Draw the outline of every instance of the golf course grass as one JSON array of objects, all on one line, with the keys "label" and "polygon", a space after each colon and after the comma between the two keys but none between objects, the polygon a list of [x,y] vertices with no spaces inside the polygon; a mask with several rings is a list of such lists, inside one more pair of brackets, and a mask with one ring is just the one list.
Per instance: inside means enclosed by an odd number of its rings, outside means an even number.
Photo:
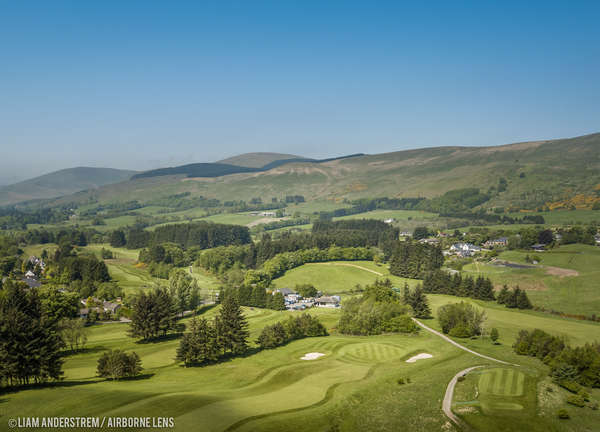
[{"label": "golf course grass", "polygon": [[371,284],[376,280],[387,278],[391,279],[395,287],[402,289],[406,281],[412,288],[420,281],[398,277],[390,274],[387,266],[375,264],[371,261],[335,261],[331,262],[306,264],[288,271],[283,276],[273,280],[273,285],[279,288],[288,288],[293,289],[296,285],[307,284],[312,284],[319,290],[327,294],[347,293],[353,291],[358,283],[363,286]]}]

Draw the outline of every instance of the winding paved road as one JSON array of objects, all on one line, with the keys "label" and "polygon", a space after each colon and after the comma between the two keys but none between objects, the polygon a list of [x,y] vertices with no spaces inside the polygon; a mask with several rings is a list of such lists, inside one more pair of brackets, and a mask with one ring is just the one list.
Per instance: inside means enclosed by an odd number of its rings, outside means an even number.
[{"label": "winding paved road", "polygon": [[437,335],[451,344],[459,348],[472,354],[485,359],[503,364],[515,366],[519,366],[519,365],[507,362],[491,357],[481,354],[466,347],[456,342],[450,338],[443,334],[427,326],[418,320],[414,318],[412,318],[414,322],[418,324],[421,327],[435,335]]},{"label": "winding paved road", "polygon": [[442,405],[442,409],[446,416],[453,422],[464,429],[466,428],[469,429],[469,426],[465,424],[462,420],[453,413],[451,408],[454,389],[459,377],[464,376],[473,370],[484,366],[475,366],[463,370],[457,373],[451,380],[447,387],[443,401]]},{"label": "winding paved road", "polygon": [[[452,411],[452,400],[455,386],[459,377],[464,376],[474,369],[484,367],[482,366],[475,366],[463,370],[457,373],[451,380],[447,387],[442,405],[442,409],[446,416],[455,424],[463,429],[472,429],[459,419]],[[515,366],[519,366],[519,365],[507,362],[481,354],[466,347],[458,343],[441,333],[427,326],[415,318],[412,318],[415,323],[426,330],[435,335],[440,337],[446,341],[460,349],[487,360],[507,365]]]}]

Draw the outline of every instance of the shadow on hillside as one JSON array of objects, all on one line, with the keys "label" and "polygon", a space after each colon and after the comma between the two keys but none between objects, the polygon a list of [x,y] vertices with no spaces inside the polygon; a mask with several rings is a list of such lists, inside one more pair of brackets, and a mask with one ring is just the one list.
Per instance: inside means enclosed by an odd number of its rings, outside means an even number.
[{"label": "shadow on hillside", "polygon": [[73,355],[84,354],[92,354],[102,352],[107,350],[109,349],[103,346],[95,346],[93,347],[88,347],[75,350],[65,350],[61,352],[61,356],[66,357]]},{"label": "shadow on hillside", "polygon": [[138,340],[134,343],[139,344],[148,344],[157,343],[175,340],[179,339],[183,335],[183,331],[179,331],[181,332],[177,332],[166,334],[168,335],[159,336],[155,338]]},{"label": "shadow on hillside", "polygon": [[[132,377],[125,377],[118,380],[116,381],[138,381],[152,378],[155,374],[156,373],[144,373],[146,374],[142,374]],[[110,378],[106,380],[110,381]]]},{"label": "shadow on hillside", "polygon": [[218,304],[214,303],[213,304],[209,304],[200,306],[196,311],[196,316],[202,315],[203,314],[209,311],[218,306]]},{"label": "shadow on hillside", "polygon": [[236,355],[228,354],[221,357],[216,361],[211,362],[207,363],[193,363],[186,365],[182,363],[179,367],[202,367],[224,363],[229,362],[237,358],[244,358],[249,357],[258,353],[262,351],[259,347],[251,347],[242,355]]},{"label": "shadow on hillside", "polygon": [[65,388],[86,385],[91,384],[95,384],[103,380],[97,379],[92,380],[76,380],[62,381],[43,383],[38,383],[0,388],[0,394],[7,394],[16,393],[20,391],[26,390],[30,390],[52,388]]}]

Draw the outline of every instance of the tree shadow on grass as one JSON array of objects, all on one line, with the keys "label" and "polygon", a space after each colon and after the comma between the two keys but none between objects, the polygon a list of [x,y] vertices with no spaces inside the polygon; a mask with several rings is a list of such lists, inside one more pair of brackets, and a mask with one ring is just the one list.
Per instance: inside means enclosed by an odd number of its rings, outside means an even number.
[{"label": "tree shadow on grass", "polygon": [[204,362],[184,364],[184,363],[180,364],[180,367],[189,368],[202,367],[224,363],[229,362],[237,358],[244,358],[249,357],[263,351],[260,347],[249,347],[244,354],[238,355],[234,355],[229,353],[218,358],[218,360],[210,362]]},{"label": "tree shadow on grass", "polygon": [[203,314],[209,311],[218,306],[218,304],[214,303],[215,304],[211,304],[203,305],[198,308],[197,308],[195,316],[198,316]]},{"label": "tree shadow on grass", "polygon": [[65,388],[85,385],[98,383],[102,381],[101,379],[94,379],[92,380],[79,380],[59,381],[44,383],[35,383],[15,386],[0,388],[0,394],[7,394],[16,393],[20,391],[26,390],[30,390],[52,388]]},{"label": "tree shadow on grass", "polygon": [[[121,382],[122,381],[136,381],[148,379],[152,378],[155,374],[156,373],[144,373],[146,374],[142,374],[135,376],[131,377],[127,377],[121,378],[115,381]],[[107,380],[110,381],[112,380]]]},{"label": "tree shadow on grass", "polygon": [[137,340],[135,343],[138,344],[148,344],[164,342],[169,341],[176,340],[182,337],[183,333],[183,330],[182,332],[178,332],[170,333],[166,335],[160,336],[154,338]]},{"label": "tree shadow on grass", "polygon": [[80,349],[74,350],[65,350],[61,352],[61,356],[64,357],[81,354],[92,354],[102,352],[107,350],[109,349],[103,346],[95,346],[93,347],[85,347]]}]

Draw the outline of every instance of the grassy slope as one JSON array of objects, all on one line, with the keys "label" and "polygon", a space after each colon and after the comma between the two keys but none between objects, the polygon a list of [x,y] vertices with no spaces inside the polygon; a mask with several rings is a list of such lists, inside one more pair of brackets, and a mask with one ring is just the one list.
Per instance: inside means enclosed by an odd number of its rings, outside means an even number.
[{"label": "grassy slope", "polygon": [[282,288],[287,287],[292,289],[298,284],[312,283],[318,290],[328,294],[334,294],[350,292],[358,284],[364,285],[373,283],[377,279],[390,278],[395,286],[402,289],[406,281],[411,286],[416,285],[419,281],[397,277],[390,274],[386,266],[379,266],[370,261],[342,261],[340,262],[314,263],[304,265],[291,270],[281,277],[274,280],[273,283],[276,287]]},{"label": "grassy slope", "polygon": [[[203,430],[222,430],[241,420],[239,427],[263,430],[281,419],[275,412],[289,410],[296,414],[313,412],[322,428],[331,420],[323,415],[323,409],[331,410],[350,394],[401,374],[425,373],[421,364],[410,365],[401,361],[417,350],[425,350],[436,355],[435,365],[447,358],[461,357],[459,364],[470,361],[467,357],[426,334],[419,336],[384,336],[369,338],[335,336],[297,341],[285,347],[260,353],[209,367],[185,369],[173,364],[177,340],[148,344],[136,344],[125,335],[126,325],[112,324],[92,327],[87,352],[66,358],[66,381],[61,386],[10,393],[4,400],[2,413],[8,417],[34,415],[72,415],[74,411],[84,415],[176,416],[176,430],[187,430],[201,426]],[[103,349],[118,348],[136,351],[141,357],[147,375],[145,379],[119,382],[109,382],[95,379],[95,362]],[[255,338],[262,327],[291,313],[246,309],[250,321],[251,339]],[[445,421],[437,407],[433,404],[422,409],[428,414],[425,424],[439,427]],[[426,388],[432,398],[443,391],[443,378],[434,386],[424,385],[421,389],[411,388],[410,395]],[[337,311],[314,310],[328,326],[337,321]],[[298,360],[305,352],[321,351],[327,355],[314,363]],[[295,430],[312,430],[310,426],[304,425],[301,416],[296,419]],[[452,373],[447,366],[437,370],[436,375],[444,378]],[[257,414],[266,416],[250,422]],[[424,421],[416,416],[412,420],[419,423]],[[297,410],[313,406],[306,411]],[[207,316],[215,314],[213,309]]]},{"label": "grassy slope", "polygon": [[[425,332],[416,336],[388,335],[369,337],[352,337],[337,335],[333,329],[339,316],[339,310],[314,309],[309,312],[317,314],[334,335],[328,337],[304,339],[286,346],[203,368],[182,368],[174,363],[177,339],[139,345],[126,336],[127,326],[122,324],[97,325],[91,328],[87,351],[66,358],[65,369],[66,380],[61,385],[6,394],[3,398],[3,416],[83,415],[174,416],[176,430],[202,429],[207,431],[242,430],[276,431],[280,430],[327,431],[335,424],[342,430],[406,430],[417,431],[440,430],[447,422],[440,409],[441,399],[448,381],[457,371],[470,366],[489,363],[464,352]],[[467,345],[483,352],[525,365],[528,373],[536,377],[544,375],[543,366],[537,360],[515,356],[509,346],[517,330],[515,323],[522,323],[551,331],[559,325],[579,343],[584,334],[597,330],[598,326],[513,311],[501,311],[479,302],[487,310],[490,324],[499,327],[503,345],[493,346],[486,340],[465,341]],[[145,372],[143,379],[118,382],[103,381],[95,377],[95,365],[101,351],[111,348],[135,350],[141,357]],[[245,308],[253,341],[262,328],[293,313]],[[531,431],[544,431],[550,423],[559,430],[568,430],[563,426],[539,418],[531,422]],[[419,352],[431,353],[433,358],[412,364],[404,363],[405,359]],[[327,355],[311,363],[298,360],[306,352],[321,352]],[[452,298],[431,296],[434,309]],[[399,377],[411,377],[411,383],[401,386],[396,382]],[[501,424],[498,419],[487,423],[489,431]],[[218,307],[204,313],[209,318],[218,312]],[[598,415],[588,409],[590,415]]]},{"label": "grassy slope", "polygon": [[[169,284],[167,280],[156,278],[151,276],[143,265],[136,264],[139,253],[139,249],[132,250],[123,248],[114,248],[107,244],[93,244],[81,249],[93,252],[99,257],[101,249],[105,248],[112,251],[116,258],[105,260],[111,277],[114,280],[123,288],[126,294],[131,294],[140,289],[147,289],[157,284],[164,285]],[[218,291],[219,285],[218,281],[211,275],[207,273],[202,269],[197,267],[192,267],[193,271],[191,275],[195,278],[197,282],[203,297],[212,298],[213,294]]]},{"label": "grassy slope", "polygon": [[[517,311],[508,309],[491,302],[478,301],[442,295],[429,295],[430,304],[435,317],[438,308],[444,304],[465,301],[469,302],[484,310],[487,318],[485,324],[485,329],[498,328],[501,345],[492,345],[488,338],[468,339],[455,339],[462,344],[478,352],[521,365],[517,369],[528,376],[526,383],[530,395],[523,398],[496,398],[495,402],[521,403],[525,405],[523,412],[507,410],[489,410],[484,416],[478,412],[468,411],[460,415],[478,430],[484,432],[511,432],[517,430],[560,430],[593,432],[600,419],[600,411],[575,408],[565,403],[569,393],[553,384],[547,376],[547,368],[537,359],[513,354],[511,347],[520,329],[530,330],[537,328],[552,334],[565,336],[571,345],[581,345],[597,339],[600,332],[600,325],[596,323],[558,318],[553,316],[530,311]],[[481,391],[470,378],[457,386],[455,402],[472,402]],[[568,408],[573,418],[568,423],[558,419],[555,414],[559,408]],[[424,320],[431,327],[441,330],[436,319]],[[592,389],[591,394],[594,399],[600,399],[600,389]],[[553,388],[552,394],[546,390],[549,386]],[[458,403],[453,409],[460,408],[462,404]],[[478,379],[478,372],[471,377]]]},{"label": "grassy slope", "polygon": [[95,188],[109,184],[123,181],[129,179],[136,171],[105,168],[77,167],[54,172],[8,186],[0,187],[0,205],[4,205],[32,199],[46,199],[69,194],[82,190]]},{"label": "grassy slope", "polygon": [[[489,205],[501,205],[527,203],[543,192],[555,199],[581,192],[591,194],[600,181],[600,133],[571,139],[517,144],[495,147],[451,147],[431,148],[351,158],[319,164],[292,163],[261,173],[239,174],[213,179],[184,179],[178,176],[142,179],[105,187],[93,194],[102,202],[135,199],[143,201],[161,196],[188,191],[195,195],[217,197],[222,200],[261,197],[265,200],[290,194],[302,194],[308,199],[331,199],[383,196],[436,196],[448,190],[476,185],[484,190],[491,186],[496,186],[500,177],[508,179],[508,190],[494,199]],[[88,199],[90,194],[78,194],[63,200]],[[521,172],[527,175],[523,178],[519,177]]]},{"label": "grassy slope", "polygon": [[[600,247],[578,245],[566,245],[554,250],[536,254],[542,259],[541,265],[531,269],[517,269],[476,263],[465,266],[463,270],[474,274],[481,273],[491,278],[497,287],[505,283],[511,286],[517,285],[528,290],[528,295],[533,304],[566,313],[591,315],[600,311],[600,291],[598,285],[600,274]],[[525,264],[525,258],[530,252],[508,251],[500,254],[500,259]],[[548,274],[547,266],[578,271],[578,276],[559,276]]]},{"label": "grassy slope", "polygon": [[292,159],[302,158],[302,156],[287,154],[263,152],[256,152],[252,153],[247,153],[235,156],[218,161],[217,163],[221,163],[254,168],[260,168],[274,161]]}]

